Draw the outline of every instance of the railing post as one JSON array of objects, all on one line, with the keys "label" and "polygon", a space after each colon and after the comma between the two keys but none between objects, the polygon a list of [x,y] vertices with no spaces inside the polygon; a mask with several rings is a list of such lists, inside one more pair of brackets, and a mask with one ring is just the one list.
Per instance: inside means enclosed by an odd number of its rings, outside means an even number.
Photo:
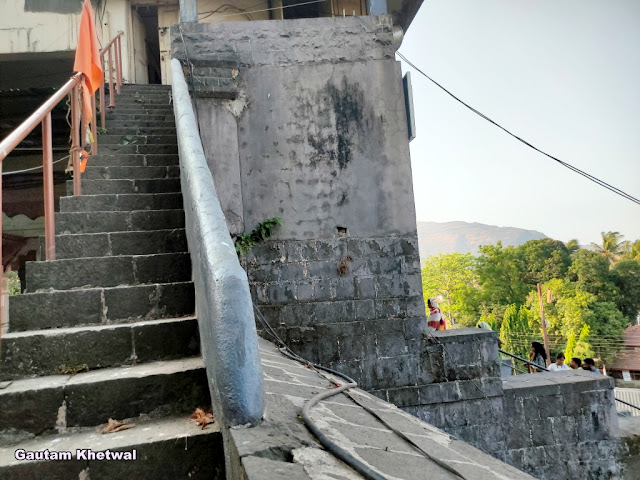
[{"label": "railing post", "polygon": [[55,234],[54,211],[54,194],[53,171],[52,131],[51,113],[49,112],[43,120],[42,125],[43,165],[44,202],[45,232],[45,256],[46,260],[55,260]]},{"label": "railing post", "polygon": [[78,92],[78,86],[75,86],[71,91],[71,114],[72,144],[70,152],[72,160],[73,170],[73,191],[74,196],[81,195],[81,183],[80,160],[80,152],[81,148],[79,138],[79,130],[78,120],[79,108],[78,101],[79,97]]},{"label": "railing post", "polygon": [[96,103],[95,92],[91,98],[92,115],[91,126],[91,131],[93,139],[91,145],[91,154],[97,154],[98,152],[97,130]]},{"label": "railing post", "polygon": [[[1,215],[2,209],[2,161],[0,161],[0,262],[2,262],[2,238],[1,239],[2,229],[2,213]],[[2,263],[2,273],[4,276],[4,264]],[[2,325],[0,323],[0,335],[1,333],[1,329]]]},{"label": "railing post", "polygon": [[115,95],[113,79],[112,62],[112,46],[109,46],[108,53],[108,58],[109,80],[109,85],[110,89],[109,91],[110,99],[109,108],[115,108],[114,95]]},{"label": "railing post", "polygon": [[[106,106],[105,93],[105,76],[103,72],[100,88],[100,108],[101,126],[103,129],[106,128],[106,114],[105,110]],[[101,64],[104,68],[104,56],[102,53],[101,58]]]},{"label": "railing post", "polygon": [[117,63],[116,67],[117,69],[117,80],[118,84],[117,87],[117,93],[120,94],[121,92],[120,88],[121,88],[123,82],[122,69],[122,58],[121,39],[121,35],[119,35],[116,41]]}]

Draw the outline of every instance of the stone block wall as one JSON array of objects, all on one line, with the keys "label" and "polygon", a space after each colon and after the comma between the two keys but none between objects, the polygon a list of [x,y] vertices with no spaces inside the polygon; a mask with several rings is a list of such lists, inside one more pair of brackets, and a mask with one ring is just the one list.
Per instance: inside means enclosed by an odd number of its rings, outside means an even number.
[{"label": "stone block wall", "polygon": [[418,384],[420,373],[417,360],[425,324],[418,251],[415,237],[347,238],[307,241],[271,241],[256,247],[247,257],[246,266],[254,298],[264,316],[291,348],[303,357],[341,371],[355,378],[362,388],[369,389]]},{"label": "stone block wall", "polygon": [[621,468],[617,460],[625,448],[618,439],[618,424],[613,390],[614,382],[612,378],[580,370],[515,376],[504,380],[504,413],[519,429],[509,433],[505,460],[517,468],[522,468],[538,478],[580,478],[603,479],[620,478]]}]

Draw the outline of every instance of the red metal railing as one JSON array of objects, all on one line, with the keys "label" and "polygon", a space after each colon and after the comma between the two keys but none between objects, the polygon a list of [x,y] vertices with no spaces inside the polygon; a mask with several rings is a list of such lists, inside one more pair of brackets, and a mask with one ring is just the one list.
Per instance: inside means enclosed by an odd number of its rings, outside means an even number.
[{"label": "red metal railing", "polygon": [[[71,95],[71,142],[70,155],[73,167],[73,195],[81,195],[81,176],[80,167],[82,147],[84,143],[79,135],[86,133],[87,119],[82,116],[83,109],[80,103],[82,74],[76,73],[52,96],[0,143],[0,211],[2,204],[2,162],[38,125],[42,123],[42,133],[45,231],[45,260],[55,260],[54,190],[53,185],[53,164],[51,112],[67,95]],[[103,67],[105,55],[109,58],[104,78],[108,69],[110,98],[109,108],[115,108],[114,93],[119,93],[122,82],[122,66],[121,37],[124,32],[120,32],[99,52]],[[93,110],[91,153],[94,154],[98,152],[97,135],[96,100],[93,94],[91,101]],[[101,126],[105,127],[105,78],[100,85],[100,108]],[[0,215],[0,234],[3,228]],[[0,259],[2,256],[2,247],[0,243]]]}]

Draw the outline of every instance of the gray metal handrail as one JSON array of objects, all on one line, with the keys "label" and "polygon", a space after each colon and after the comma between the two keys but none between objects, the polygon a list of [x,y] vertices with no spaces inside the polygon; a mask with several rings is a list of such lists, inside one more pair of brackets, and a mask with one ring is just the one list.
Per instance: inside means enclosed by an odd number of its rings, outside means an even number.
[{"label": "gray metal handrail", "polygon": [[213,179],[205,158],[188,89],[180,62],[174,58],[171,62],[172,74],[172,90],[180,160],[180,170],[187,238],[192,264],[196,296],[196,311],[200,330],[202,350],[207,371],[212,399],[218,419],[228,426],[255,424],[261,421],[264,411],[265,399],[262,370],[252,303],[247,276],[240,264],[215,189]]}]

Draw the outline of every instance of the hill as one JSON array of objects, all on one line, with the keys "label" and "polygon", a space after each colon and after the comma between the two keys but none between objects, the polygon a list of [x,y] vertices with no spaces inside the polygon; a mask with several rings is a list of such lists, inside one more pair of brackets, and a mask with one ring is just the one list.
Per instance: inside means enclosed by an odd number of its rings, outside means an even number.
[{"label": "hill", "polygon": [[535,239],[548,238],[542,232],[511,227],[501,227],[477,223],[469,223],[460,221],[440,223],[417,221],[418,239],[421,261],[428,256],[454,252],[465,253],[470,252],[475,254],[479,245],[494,244],[500,240],[504,246],[512,245],[516,246]]}]

